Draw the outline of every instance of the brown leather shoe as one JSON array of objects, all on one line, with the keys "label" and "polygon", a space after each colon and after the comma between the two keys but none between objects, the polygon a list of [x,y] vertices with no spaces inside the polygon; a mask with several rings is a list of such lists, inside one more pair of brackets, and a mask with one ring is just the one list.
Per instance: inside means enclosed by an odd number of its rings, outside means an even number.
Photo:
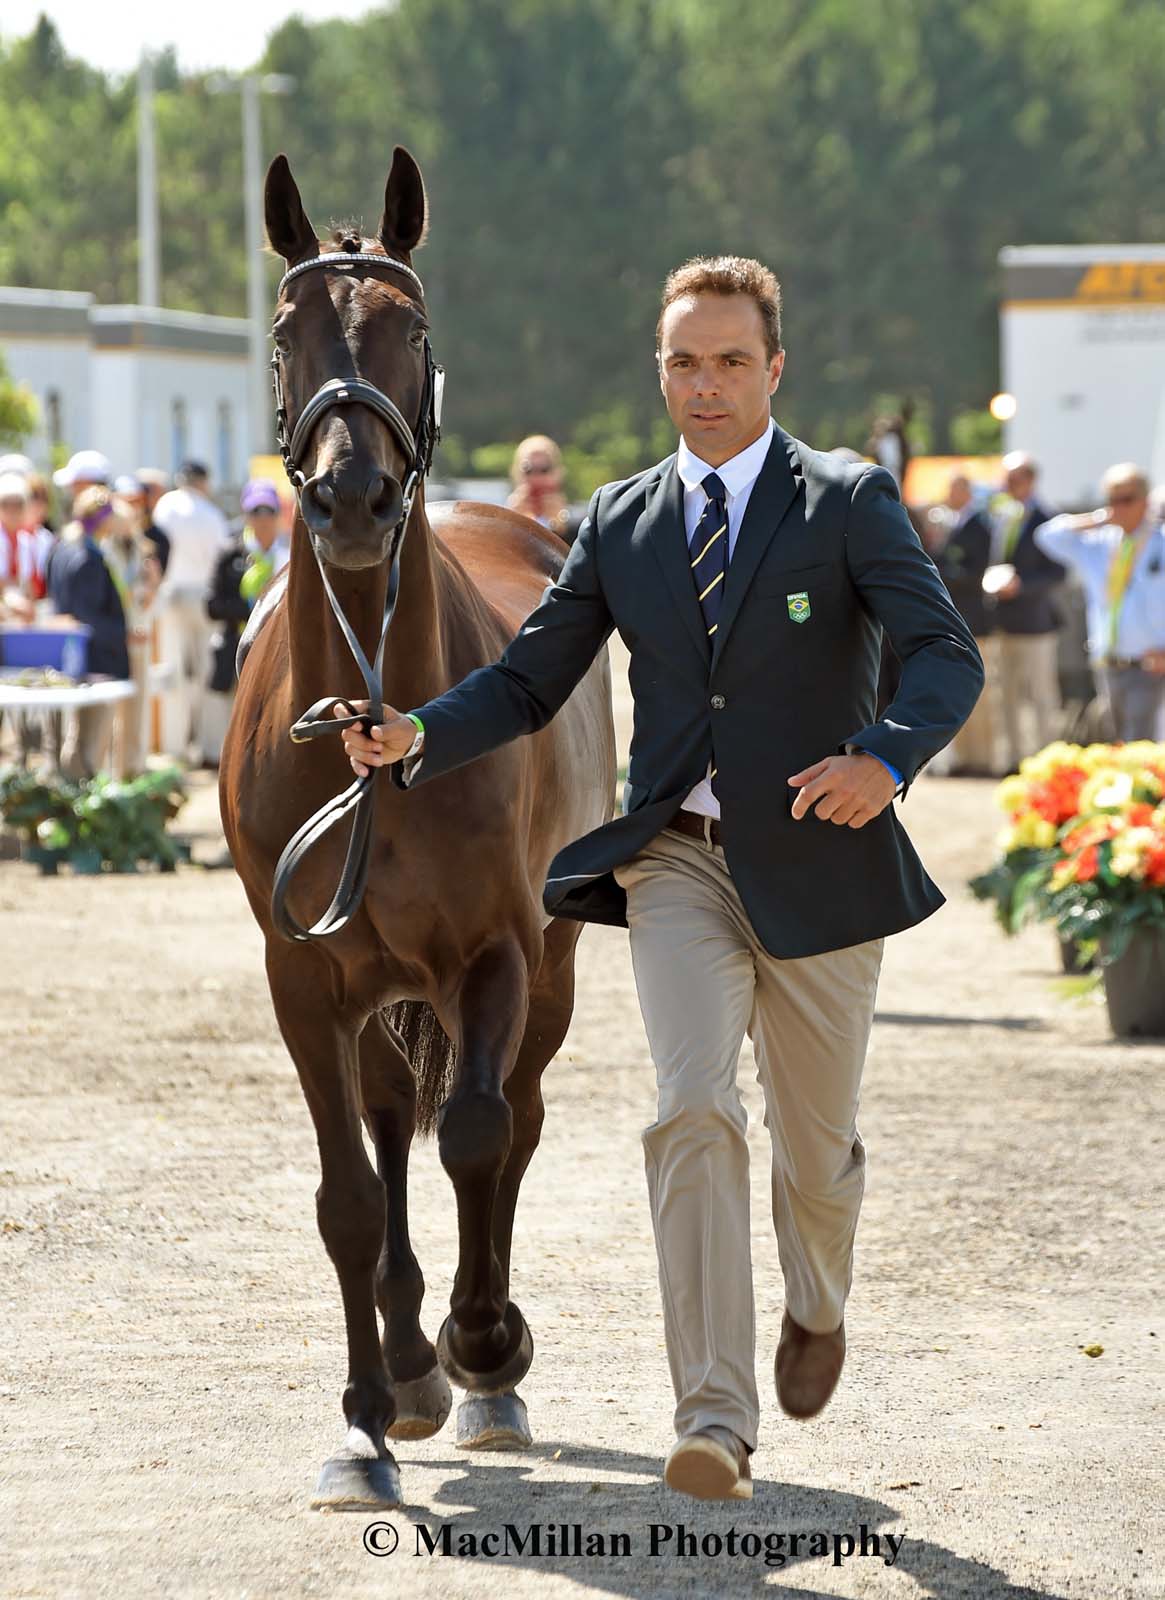
[{"label": "brown leather shoe", "polygon": [[664,1479],[670,1488],[703,1500],[752,1499],[753,1491],[748,1452],[743,1442],[727,1427],[710,1427],[684,1436],[674,1446],[665,1464]]},{"label": "brown leather shoe", "polygon": [[821,1412],[834,1392],[843,1368],[846,1348],[844,1322],[832,1333],[818,1334],[804,1329],[785,1311],[775,1362],[776,1391],[780,1405],[787,1414],[798,1419],[809,1419]]}]

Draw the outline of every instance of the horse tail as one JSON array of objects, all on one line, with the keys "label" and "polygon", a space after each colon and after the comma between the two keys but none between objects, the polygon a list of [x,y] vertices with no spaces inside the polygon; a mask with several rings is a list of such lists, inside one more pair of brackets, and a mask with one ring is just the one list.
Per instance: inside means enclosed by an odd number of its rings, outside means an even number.
[{"label": "horse tail", "polygon": [[438,1112],[450,1090],[456,1063],[456,1048],[445,1032],[432,1008],[426,1002],[405,1000],[388,1007],[388,1021],[399,1035],[406,1049],[413,1068],[417,1097],[417,1132],[424,1137],[436,1131]]}]

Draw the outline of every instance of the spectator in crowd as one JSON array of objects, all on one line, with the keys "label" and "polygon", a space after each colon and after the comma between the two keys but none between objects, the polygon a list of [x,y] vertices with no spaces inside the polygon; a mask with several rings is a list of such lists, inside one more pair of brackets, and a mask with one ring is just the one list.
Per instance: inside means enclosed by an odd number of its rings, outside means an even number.
[{"label": "spectator in crowd", "polygon": [[906,431],[912,414],[912,406],[908,403],[903,406],[901,415],[881,416],[875,420],[866,447],[866,456],[889,470],[901,492],[911,457],[911,449]]},{"label": "spectator in crowd", "polygon": [[1122,463],[1109,468],[1102,481],[1105,503],[1101,509],[1076,516],[1062,515],[1042,524],[1035,537],[1046,557],[1076,569],[1084,588],[1087,608],[1089,658],[1099,672],[1117,740],[1156,739],[1165,698],[1165,532],[1150,510],[1148,477],[1133,463]]},{"label": "spectator in crowd", "polygon": [[0,475],[0,587],[6,592],[9,611],[26,612],[30,620],[34,603],[47,595],[45,577],[48,558],[54,541],[52,533],[35,522],[26,478],[14,471]]},{"label": "spectator in crowd", "polygon": [[[74,503],[76,517],[53,550],[48,569],[49,595],[56,611],[89,627],[88,677],[92,678],[130,678],[125,611],[115,581],[99,542],[111,527],[115,511],[107,488],[92,486],[78,495]],[[114,719],[113,705],[93,705],[70,712],[61,753],[61,767],[67,777],[91,777],[105,760]]]},{"label": "spectator in crowd", "polygon": [[[282,509],[276,485],[269,480],[257,479],[246,483],[240,498],[244,521],[239,537],[228,544],[219,555],[206,601],[208,616],[217,626],[211,642],[207,760],[218,760],[236,684],[236,655],[241,629],[265,586],[285,567],[290,555],[289,542],[282,530]],[[212,729],[216,737],[213,747],[208,736]]]},{"label": "spectator in crowd", "polygon": [[532,518],[561,537],[566,537],[569,519],[567,504],[563,493],[564,473],[561,453],[556,443],[544,434],[526,437],[517,447],[511,465],[511,478],[514,488],[507,502],[508,506]]},{"label": "spectator in crowd", "polygon": [[148,536],[144,524],[144,502],[137,479],[121,477],[115,481],[114,515],[107,524],[102,549],[116,583],[126,619],[130,676],[138,692],[134,699],[117,703],[114,771],[122,777],[135,775],[144,769],[147,744],[147,717],[149,706],[149,672],[152,655],[152,627],[162,571],[157,545]]},{"label": "spectator in crowd", "polygon": [[[114,484],[115,500],[118,512],[129,524],[135,537],[148,544],[163,577],[169,562],[170,540],[152,521],[149,489],[135,474],[117,477]],[[155,505],[160,494],[154,496]]]},{"label": "spectator in crowd", "polygon": [[177,475],[177,487],[158,498],[152,520],[170,540],[170,553],[163,590],[165,601],[162,622],[165,638],[164,659],[175,666],[177,680],[172,698],[173,715],[166,739],[167,748],[183,755],[195,766],[205,760],[203,721],[205,685],[208,673],[211,626],[205,607],[205,599],[217,561],[229,539],[228,522],[210,496],[208,470],[198,462],[187,461]]},{"label": "spectator in crowd", "polygon": [[[1006,496],[996,520],[993,536],[993,565],[1011,569],[1001,587],[995,588],[996,662],[1009,770],[1017,768],[1021,759],[1055,739],[1061,702],[1058,669],[1058,634],[1060,623],[1053,596],[1066,575],[1064,567],[1045,553],[1035,541],[1035,531],[1054,514],[1037,495],[1038,466],[1031,456],[1018,450],[1003,458]],[[1020,725],[1029,707],[1036,725],[1034,745],[1024,738]]]},{"label": "spectator in crowd", "polygon": [[45,530],[55,542],[56,529],[51,510],[51,490],[47,479],[39,473],[35,472],[27,477],[29,500],[29,526],[31,531]]},{"label": "spectator in crowd", "polygon": [[983,588],[983,577],[990,563],[993,531],[988,515],[976,502],[970,478],[958,471],[949,480],[945,502],[948,532],[934,558],[954,603],[973,634],[984,662],[987,683],[971,716],[953,740],[951,776],[991,776],[996,773],[994,699],[997,671],[992,649],[993,618]]},{"label": "spectator in crowd", "polygon": [[169,560],[170,542],[168,537],[155,521],[154,513],[159,501],[170,489],[169,475],[157,468],[141,467],[133,474],[141,489],[143,500],[141,512],[144,518],[143,533],[155,544],[162,571],[165,576]]},{"label": "spectator in crowd", "polygon": [[107,457],[97,450],[83,450],[74,453],[64,467],[53,473],[53,482],[61,490],[66,511],[75,505],[77,498],[88,489],[96,486],[109,487],[113,477],[112,467]]}]

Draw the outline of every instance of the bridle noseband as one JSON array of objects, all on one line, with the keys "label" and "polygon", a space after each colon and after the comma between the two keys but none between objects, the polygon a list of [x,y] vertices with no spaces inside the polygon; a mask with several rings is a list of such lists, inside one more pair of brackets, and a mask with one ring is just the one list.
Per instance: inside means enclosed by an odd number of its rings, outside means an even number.
[{"label": "bridle noseband", "polygon": [[[341,405],[364,405],[384,421],[402,448],[408,462],[400,516],[392,531],[389,574],[382,624],[374,662],[370,664],[330,584],[319,544],[304,520],[327,598],[365,683],[370,709],[362,715],[345,698],[331,694],[313,704],[290,730],[293,742],[306,742],[360,723],[366,731],[382,717],[382,672],[386,643],[398,595],[400,556],[416,490],[429,471],[440,431],[445,369],[435,364],[427,332],[423,341],[424,378],[419,417],[415,433],[393,400],[365,378],[329,379],[318,388],[290,429],[281,379],[278,350],[273,352],[271,366],[276,412],[276,443],[298,503],[307,480],[300,464],[304,447],[322,416]],[[376,775],[373,769],[315,813],[292,837],[277,863],[272,894],[272,916],[282,937],[298,942],[320,939],[339,931],[349,922],[361,903],[367,879]],[[341,880],[328,908],[310,928],[298,923],[285,902],[294,874],[311,848],[341,819],[355,809]],[[279,282],[277,298],[288,283],[309,270],[349,270],[359,265],[393,270],[411,280],[423,298],[423,283],[411,267],[390,257],[371,253],[323,253],[290,269]],[[337,719],[331,709],[339,702],[351,715]]]}]

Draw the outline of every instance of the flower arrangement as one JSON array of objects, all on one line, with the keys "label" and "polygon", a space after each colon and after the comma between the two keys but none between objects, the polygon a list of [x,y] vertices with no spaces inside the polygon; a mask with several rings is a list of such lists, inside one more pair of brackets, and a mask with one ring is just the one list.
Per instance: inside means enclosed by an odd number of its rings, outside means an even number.
[{"label": "flower arrangement", "polygon": [[1148,742],[1080,747],[1058,741],[1021,763],[1020,770],[1000,783],[996,798],[1009,820],[999,840],[1000,856],[992,868],[969,883],[977,898],[993,900],[1001,924],[1012,934],[1031,918],[1053,923],[1062,939],[1107,965],[1120,959],[1138,928],[1165,928],[1165,745]]}]

